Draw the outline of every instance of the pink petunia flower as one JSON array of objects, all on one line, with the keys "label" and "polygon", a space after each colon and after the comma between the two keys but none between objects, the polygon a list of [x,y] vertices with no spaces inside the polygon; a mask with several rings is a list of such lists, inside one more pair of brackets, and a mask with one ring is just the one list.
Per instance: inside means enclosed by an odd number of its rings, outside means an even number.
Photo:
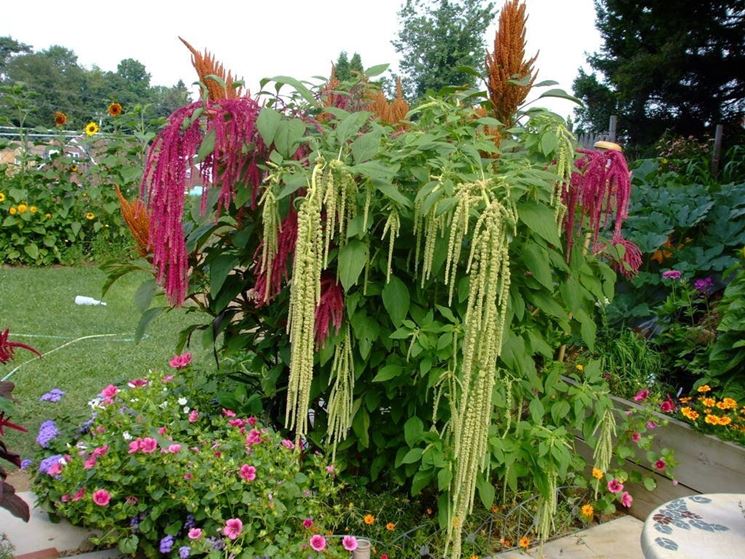
[{"label": "pink petunia flower", "polygon": [[108,505],[110,501],[110,495],[108,491],[104,489],[97,489],[92,495],[92,499],[95,504],[102,507]]},{"label": "pink petunia flower", "polygon": [[138,379],[134,379],[129,382],[128,385],[131,388],[140,388],[148,385],[148,380],[140,378]]},{"label": "pink petunia flower", "polygon": [[620,501],[623,506],[627,508],[630,508],[633,503],[633,497],[627,492],[625,490],[621,496]]},{"label": "pink petunia flower", "polygon": [[234,411],[224,408],[222,410],[222,414],[226,417],[236,417],[236,413]]},{"label": "pink petunia flower", "polygon": [[247,481],[251,481],[255,480],[256,476],[256,467],[245,464],[240,467],[240,477]]},{"label": "pink petunia flower", "polygon": [[139,451],[140,449],[141,442],[142,442],[140,438],[137,438],[129,443],[129,447],[128,454],[133,454]]},{"label": "pink petunia flower", "polygon": [[328,474],[332,474],[333,475],[335,471],[335,468],[333,464],[332,464],[325,466],[325,470]]},{"label": "pink petunia flower", "polygon": [[202,530],[199,528],[191,528],[188,532],[188,538],[192,540],[194,540],[199,539],[202,535]]},{"label": "pink petunia flower", "polygon": [[258,444],[262,442],[261,435],[261,431],[256,429],[252,429],[249,433],[246,439],[246,444],[251,445]]},{"label": "pink petunia flower", "polygon": [[162,380],[164,383],[168,383],[172,381],[174,379],[174,375],[169,374],[164,376],[162,379]]},{"label": "pink petunia flower", "polygon": [[660,410],[664,413],[670,413],[674,411],[675,409],[675,405],[671,398],[668,395],[668,398],[661,403],[660,406]]},{"label": "pink petunia flower", "polygon": [[356,550],[358,546],[358,542],[354,536],[347,535],[342,538],[342,544],[345,550],[352,551]]},{"label": "pink petunia flower", "polygon": [[303,524],[304,528],[308,529],[308,528],[312,527],[313,523],[313,521],[311,518],[307,518],[303,520]]},{"label": "pink petunia flower", "polygon": [[618,493],[622,491],[623,491],[624,487],[622,483],[616,479],[612,479],[612,480],[608,482],[607,486],[609,491],[612,493]]},{"label": "pink petunia flower", "polygon": [[237,428],[243,427],[244,422],[242,419],[238,418],[233,418],[235,419],[230,419],[228,422],[229,425],[233,427],[239,427]]},{"label": "pink petunia flower", "polygon": [[183,479],[188,481],[192,479],[193,478],[193,474],[191,472],[187,472],[183,474]]},{"label": "pink petunia flower", "polygon": [[114,385],[110,384],[103,389],[100,394],[105,404],[111,404],[118,393],[119,389]]},{"label": "pink petunia flower", "polygon": [[243,525],[241,520],[237,518],[227,520],[224,528],[223,529],[223,534],[230,539],[233,540],[237,539],[242,531]]},{"label": "pink petunia flower", "polygon": [[631,439],[634,443],[638,443],[639,442],[641,438],[641,434],[637,432],[635,432],[631,434]]},{"label": "pink petunia flower", "polygon": [[664,459],[660,457],[655,463],[655,467],[657,470],[662,471],[666,468],[666,463]]},{"label": "pink petunia flower", "polygon": [[637,392],[633,398],[634,401],[637,402],[645,401],[649,396],[649,390],[647,389],[642,389]]},{"label": "pink petunia flower", "polygon": [[169,362],[169,367],[176,369],[181,369],[186,367],[190,365],[192,361],[192,356],[190,352],[185,352],[184,354],[173,356]]},{"label": "pink petunia flower", "polygon": [[72,500],[74,501],[78,501],[82,499],[85,495],[85,488],[81,488],[73,495]]},{"label": "pink petunia flower", "polygon": [[88,470],[94,468],[96,464],[97,460],[96,456],[93,455],[89,457],[84,461],[84,469]]},{"label": "pink petunia flower", "polygon": [[646,427],[648,430],[652,430],[656,429],[657,425],[658,424],[654,421],[651,420],[646,423]]},{"label": "pink petunia flower", "polygon": [[197,410],[193,410],[189,413],[188,418],[189,423],[194,423],[198,421],[199,417],[199,413]]},{"label": "pink petunia flower", "polygon": [[168,452],[171,453],[175,454],[180,452],[182,447],[180,446],[182,445],[175,443],[177,444],[172,444],[168,446]]},{"label": "pink petunia flower", "polygon": [[252,427],[256,425],[257,421],[256,417],[252,416],[250,416],[247,420],[248,425],[252,426]]},{"label": "pink petunia flower", "polygon": [[93,456],[98,457],[104,456],[108,451],[109,449],[109,445],[104,445],[94,449],[93,454]]},{"label": "pink petunia flower", "polygon": [[139,449],[144,453],[149,454],[155,452],[158,446],[156,439],[150,437],[146,437],[140,441],[140,445]]},{"label": "pink petunia flower", "polygon": [[57,462],[53,464],[47,469],[47,474],[50,476],[57,476],[61,474],[62,472],[62,467],[60,463]]},{"label": "pink petunia flower", "polygon": [[315,534],[310,538],[309,542],[311,547],[314,551],[319,552],[323,551],[326,547],[326,542],[325,537],[319,534]]},{"label": "pink petunia flower", "polygon": [[70,500],[70,496],[67,494],[63,494],[61,497],[61,502],[65,503],[69,501]]},{"label": "pink petunia flower", "polygon": [[167,427],[163,426],[162,426],[158,428],[158,432],[161,436],[165,435],[167,431]]},{"label": "pink petunia flower", "polygon": [[294,442],[288,439],[283,439],[281,442],[282,445],[286,448],[291,450],[294,449]]}]

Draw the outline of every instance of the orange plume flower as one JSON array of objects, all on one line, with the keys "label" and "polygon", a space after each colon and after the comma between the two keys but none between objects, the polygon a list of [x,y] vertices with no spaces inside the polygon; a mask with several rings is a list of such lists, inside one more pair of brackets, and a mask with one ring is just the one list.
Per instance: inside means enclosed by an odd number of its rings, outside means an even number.
[{"label": "orange plume flower", "polygon": [[[192,63],[198,75],[200,80],[207,88],[209,100],[214,101],[222,99],[233,99],[243,96],[243,88],[234,86],[234,79],[230,71],[225,71],[223,64],[217,61],[214,56],[206,50],[202,54],[198,51],[185,40],[179,36],[179,38],[192,54]],[[209,76],[216,76],[224,82],[224,86],[217,80]]]},{"label": "orange plume flower", "polygon": [[150,216],[143,201],[139,199],[129,202],[123,195],[119,187],[117,185],[115,188],[120,205],[121,214],[135,241],[138,252],[142,257],[147,256],[150,252],[149,232]]},{"label": "orange plume flower", "polygon": [[[525,4],[519,0],[511,0],[504,5],[500,14],[498,30],[495,35],[493,53],[487,53],[486,59],[487,81],[489,96],[493,106],[495,117],[507,126],[511,126],[518,107],[525,99],[535,80],[537,73],[532,70],[537,54],[529,60],[525,60],[525,26],[527,19],[525,12]],[[523,86],[510,82],[515,80],[526,82]]]},{"label": "orange plume flower", "polygon": [[404,98],[402,84],[400,78],[397,78],[396,87],[396,95],[394,99],[389,102],[384,93],[380,90],[371,91],[369,98],[370,100],[367,109],[379,118],[378,119],[387,124],[395,125],[401,123],[405,118],[409,110],[409,105]]}]

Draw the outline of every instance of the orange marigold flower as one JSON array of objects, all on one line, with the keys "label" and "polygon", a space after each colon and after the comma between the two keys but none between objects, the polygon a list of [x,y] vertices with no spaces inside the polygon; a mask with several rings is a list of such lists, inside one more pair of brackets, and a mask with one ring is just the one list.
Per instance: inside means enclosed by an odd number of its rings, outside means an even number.
[{"label": "orange marigold flower", "polygon": [[472,554],[469,559],[479,559],[479,556],[475,554]]},{"label": "orange marigold flower", "polygon": [[530,545],[530,539],[526,536],[524,536],[520,538],[518,546],[523,549],[527,549]]},{"label": "orange marigold flower", "polygon": [[699,418],[700,414],[696,411],[692,409],[689,407],[682,407],[681,410],[682,415],[689,419],[690,420],[695,421]]},{"label": "orange marigold flower", "polygon": [[719,417],[715,415],[711,414],[707,414],[705,418],[705,422],[708,424],[713,425],[718,425],[719,423]]},{"label": "orange marigold flower", "polygon": [[112,117],[117,117],[121,115],[123,111],[122,105],[117,102],[113,102],[109,104],[107,110],[108,114]]},{"label": "orange marigold flower", "polygon": [[55,125],[58,127],[62,127],[63,126],[67,123],[68,119],[67,115],[64,112],[60,111],[55,111],[54,116]]},{"label": "orange marigold flower", "polygon": [[690,402],[691,401],[691,397],[682,397],[678,400],[681,401],[679,402],[685,404]]},{"label": "orange marigold flower", "polygon": [[386,525],[386,529],[389,531],[394,531],[396,526],[396,524],[392,522],[388,522]]},{"label": "orange marigold flower", "polygon": [[709,408],[714,407],[716,404],[716,399],[708,397],[706,398],[700,398],[701,403],[706,407]]},{"label": "orange marigold flower", "polygon": [[730,397],[726,397],[716,405],[720,409],[736,409],[738,404],[737,401]]},{"label": "orange marigold flower", "polygon": [[375,516],[374,516],[370,514],[366,514],[363,518],[364,523],[367,525],[373,525],[375,522]]},{"label": "orange marigold flower", "polygon": [[594,507],[590,504],[586,504],[581,507],[581,515],[587,518],[591,518],[594,514]]},{"label": "orange marigold flower", "polygon": [[726,426],[731,424],[732,420],[730,417],[724,416],[719,418],[719,423],[717,423],[721,426]]},{"label": "orange marigold flower", "polygon": [[711,387],[709,385],[705,384],[697,388],[697,391],[700,393],[706,393],[710,391],[711,391]]},{"label": "orange marigold flower", "polygon": [[597,468],[593,467],[592,471],[592,475],[595,479],[600,480],[603,476],[604,475],[603,471]]}]

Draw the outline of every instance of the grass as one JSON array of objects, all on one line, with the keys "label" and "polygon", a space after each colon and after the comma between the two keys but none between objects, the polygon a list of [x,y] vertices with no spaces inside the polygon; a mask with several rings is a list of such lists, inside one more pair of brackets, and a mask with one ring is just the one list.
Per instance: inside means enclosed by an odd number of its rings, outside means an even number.
[{"label": "grass", "polygon": [[[149,325],[145,339],[135,344],[132,338],[141,314],[133,302],[135,292],[147,275],[130,274],[117,281],[104,298],[108,306],[80,306],[73,303],[76,294],[99,298],[106,275],[95,267],[52,267],[48,268],[0,268],[0,329],[10,328],[11,339],[28,343],[44,353],[79,337],[98,334],[119,334],[115,337],[82,340],[33,361],[30,352],[17,351],[15,360],[0,367],[0,379],[22,364],[9,380],[16,384],[14,395],[18,401],[13,419],[28,428],[28,433],[6,431],[5,439],[11,448],[25,457],[33,453],[39,424],[46,419],[63,415],[79,418],[88,411],[87,402],[94,397],[109,383],[119,383],[142,376],[148,369],[163,369],[168,367],[168,360],[174,353],[178,332],[190,323],[199,321],[199,315],[178,309],[157,318]],[[40,396],[56,386],[67,393],[58,404],[39,401]],[[196,364],[209,364],[209,353],[199,348],[193,352]]]}]

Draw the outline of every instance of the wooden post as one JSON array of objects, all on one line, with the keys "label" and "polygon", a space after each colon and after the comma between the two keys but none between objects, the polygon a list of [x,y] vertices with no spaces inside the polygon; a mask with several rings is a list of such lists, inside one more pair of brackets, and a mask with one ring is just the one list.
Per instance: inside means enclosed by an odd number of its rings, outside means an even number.
[{"label": "wooden post", "polygon": [[617,115],[611,115],[609,122],[609,136],[608,140],[615,143],[617,135]]},{"label": "wooden post", "polygon": [[723,135],[723,124],[718,124],[715,129],[715,134],[712,158],[711,167],[712,176],[717,177],[719,173],[719,169],[721,158],[722,145]]}]

